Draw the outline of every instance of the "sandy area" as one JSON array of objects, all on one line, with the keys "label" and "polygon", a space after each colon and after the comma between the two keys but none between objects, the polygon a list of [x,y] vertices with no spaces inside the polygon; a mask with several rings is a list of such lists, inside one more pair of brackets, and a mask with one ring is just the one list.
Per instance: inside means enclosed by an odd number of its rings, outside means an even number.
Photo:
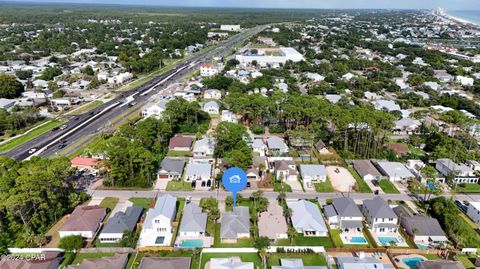
[{"label": "sandy area", "polygon": [[[327,174],[329,178],[335,191],[343,192],[347,192],[352,191],[352,188],[356,183],[355,179],[348,170],[342,167],[336,166],[326,166]],[[339,173],[334,172],[338,167]]]}]

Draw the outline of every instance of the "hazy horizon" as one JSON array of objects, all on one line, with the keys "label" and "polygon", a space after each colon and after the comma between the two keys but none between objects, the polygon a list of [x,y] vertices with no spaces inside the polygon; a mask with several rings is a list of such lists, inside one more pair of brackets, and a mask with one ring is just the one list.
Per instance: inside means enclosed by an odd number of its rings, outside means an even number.
[{"label": "hazy horizon", "polygon": [[396,0],[301,0],[293,2],[286,0],[195,0],[186,0],[181,2],[173,0],[162,0],[158,1],[152,0],[139,0],[134,3],[127,0],[50,0],[46,1],[42,0],[11,0],[7,1],[0,1],[0,3],[41,3],[45,4],[54,3],[97,4],[136,6],[196,7],[205,7],[212,8],[216,7],[223,8],[291,8],[306,9],[310,8],[321,9],[431,9],[440,7],[444,9],[461,11],[466,10],[475,11],[479,10],[478,4],[477,0],[459,0],[455,1],[449,0],[405,0],[400,3]]}]

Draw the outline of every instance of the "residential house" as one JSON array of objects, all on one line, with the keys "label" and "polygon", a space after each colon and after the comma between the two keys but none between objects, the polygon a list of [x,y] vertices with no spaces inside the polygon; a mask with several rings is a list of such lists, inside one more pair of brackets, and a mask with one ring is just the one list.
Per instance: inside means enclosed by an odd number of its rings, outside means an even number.
[{"label": "residential house", "polygon": [[247,177],[248,181],[257,181],[263,179],[265,172],[265,170],[268,166],[267,158],[263,156],[256,156],[252,158],[252,165],[250,165],[247,169]]},{"label": "residential house", "polygon": [[302,200],[292,202],[287,202],[287,206],[292,210],[291,220],[293,228],[299,233],[303,234],[305,236],[328,236],[328,228],[327,228],[322,215],[318,206],[310,201]]},{"label": "residential house", "polygon": [[80,264],[74,265],[70,265],[65,268],[69,269],[89,269],[93,268],[114,269],[125,269],[128,262],[128,258],[129,254],[127,253],[116,253],[115,255],[111,256],[94,259],[83,259]]},{"label": "residential house", "polygon": [[434,77],[438,79],[439,81],[443,83],[447,83],[453,81],[454,77],[451,75],[445,70],[434,70]]},{"label": "residential house", "polygon": [[362,220],[363,222],[364,217],[355,203],[352,198],[346,197],[342,197],[333,199],[332,204],[324,206],[325,217],[331,228],[337,229],[337,228],[342,230],[342,232],[349,233],[362,233],[363,225]]},{"label": "residential house", "polygon": [[79,235],[88,240],[92,240],[95,236],[100,227],[101,222],[105,218],[106,214],[106,209],[96,205],[92,206],[81,205],[76,207],[62,226],[59,231],[60,238],[72,235]]},{"label": "residential house", "polygon": [[338,94],[326,94],[325,97],[330,103],[335,104],[336,104],[341,100],[342,96]]},{"label": "residential house", "polygon": [[160,167],[157,173],[157,179],[160,180],[180,180],[186,163],[185,160],[181,159],[172,159],[167,157],[162,160]]},{"label": "residential house", "polygon": [[399,157],[407,155],[409,152],[408,146],[406,144],[396,143],[390,143],[386,145],[386,148],[395,152],[396,156]]},{"label": "residential house", "polygon": [[372,163],[370,160],[354,160],[353,162],[353,166],[354,168],[363,180],[370,180],[368,181],[375,180],[380,180],[382,177],[382,175]]},{"label": "residential house", "polygon": [[329,151],[327,146],[326,145],[323,141],[324,140],[319,139],[315,145],[315,149],[320,153],[318,154],[330,154],[330,151]]},{"label": "residential house", "polygon": [[315,73],[307,72],[306,74],[305,72],[305,77],[314,82],[321,82],[325,80],[325,77],[317,73]]},{"label": "residential house", "polygon": [[259,155],[260,156],[265,156],[266,154],[267,149],[267,145],[262,141],[264,140],[258,139],[254,139],[252,144],[252,148],[253,152]]},{"label": "residential house", "polygon": [[222,98],[222,94],[220,90],[214,89],[209,89],[204,92],[204,99],[210,100],[208,99],[218,100]]},{"label": "residential house", "polygon": [[102,165],[102,161],[98,159],[94,158],[90,158],[80,157],[76,156],[78,157],[75,157],[70,161],[73,168],[82,169],[97,169],[101,167]]},{"label": "residential house", "polygon": [[190,269],[191,265],[191,258],[187,257],[143,257],[140,262],[138,269]]},{"label": "residential house", "polygon": [[220,28],[221,31],[232,31],[237,32],[241,30],[241,25],[221,25]]},{"label": "residential house", "polygon": [[210,267],[208,268],[215,269],[254,269],[255,267],[253,262],[242,262],[240,258],[238,257],[232,257],[228,258],[214,258],[210,259]]},{"label": "residential house", "polygon": [[401,226],[403,227],[407,235],[416,243],[424,245],[435,245],[439,243],[443,243],[448,241],[448,240],[437,219],[421,215],[411,215],[409,211],[402,206],[398,206],[393,209],[397,216],[399,217]]},{"label": "residential house", "polygon": [[463,86],[468,87],[472,87],[474,84],[474,79],[469,77],[461,76],[457,76],[456,78],[456,82],[460,83]]},{"label": "residential house", "polygon": [[193,154],[194,158],[197,158],[212,157],[215,149],[215,138],[214,138],[210,136],[206,136],[201,139],[196,141],[194,144],[193,150]]},{"label": "residential house", "polygon": [[170,246],[173,235],[173,230],[172,223],[175,219],[177,211],[177,198],[168,194],[166,194],[159,197],[156,202],[155,207],[150,209],[147,213],[142,229],[139,240],[138,245],[142,247],[153,246]]},{"label": "residential house", "polygon": [[467,207],[467,214],[470,218],[472,220],[477,224],[480,224],[480,202],[469,202],[468,206]]},{"label": "residential house", "polygon": [[258,223],[259,236],[269,237],[270,241],[274,242],[279,239],[288,239],[288,227],[285,218],[283,214],[283,208],[275,201],[270,201],[268,206],[267,211],[261,213],[259,218]]},{"label": "residential house", "polygon": [[465,267],[462,263],[458,261],[442,260],[425,260],[418,263],[417,263],[414,269],[465,269]]},{"label": "residential house", "polygon": [[123,213],[122,211],[116,212],[114,216],[109,218],[107,222],[104,226],[99,236],[100,243],[116,243],[120,242],[122,238],[125,231],[134,231],[139,220],[142,215],[143,211],[143,207],[135,206],[130,206]]},{"label": "residential house", "polygon": [[418,128],[422,125],[421,124],[419,120],[408,118],[403,118],[395,122],[395,127],[394,132],[400,134],[413,134],[416,130]]},{"label": "residential house", "polygon": [[210,101],[206,103],[205,103],[203,107],[203,111],[206,112],[211,115],[214,114],[219,114],[219,110],[220,108],[218,103],[214,101]]},{"label": "residential house", "polygon": [[475,172],[475,171],[468,166],[464,164],[458,164],[450,159],[446,158],[437,159],[435,168],[444,176],[447,177],[453,176],[454,183],[478,183],[480,178]]},{"label": "residential house", "polygon": [[304,266],[303,261],[302,259],[280,259],[280,264],[282,265],[276,266],[271,266],[271,269],[327,269],[327,267],[325,266]]},{"label": "residential house", "polygon": [[277,136],[272,136],[267,139],[267,145],[271,155],[275,156],[279,156],[283,155],[288,154],[289,150],[283,139]]},{"label": "residential house", "polygon": [[395,111],[399,111],[401,110],[400,106],[393,101],[389,100],[378,100],[374,102],[375,109],[380,110],[384,110],[390,112]]},{"label": "residential house", "polygon": [[313,181],[314,182],[325,182],[327,179],[327,174],[326,169],[324,165],[308,164],[301,164],[300,167],[300,173],[303,181],[307,186],[311,186]]},{"label": "residential house", "polygon": [[362,212],[366,219],[366,222],[370,230],[374,231],[376,233],[392,233],[396,232],[399,222],[397,216],[393,210],[384,199],[379,196],[375,196],[373,199],[365,200],[363,202]]},{"label": "residential house", "polygon": [[15,100],[11,99],[0,98],[0,109],[4,109],[7,110],[15,105]]},{"label": "residential house", "polygon": [[285,180],[288,181],[296,181],[298,178],[298,173],[297,171],[295,162],[291,160],[276,160],[274,164],[276,180],[281,181]]},{"label": "residential house", "polygon": [[222,243],[237,243],[238,239],[246,238],[250,238],[250,221],[249,208],[244,206],[235,206],[231,212],[225,212],[221,218],[220,237]]},{"label": "residential house", "polygon": [[407,181],[415,178],[415,176],[401,163],[397,162],[379,161],[378,163],[377,161],[377,166],[378,170],[392,182],[397,181]]},{"label": "residential house", "polygon": [[200,76],[205,77],[211,77],[217,75],[219,71],[215,66],[216,65],[210,64],[202,64],[200,68]]},{"label": "residential house", "polygon": [[201,208],[196,204],[190,203],[185,206],[183,212],[182,219],[179,230],[179,236],[184,237],[190,237],[194,238],[199,239],[205,236],[205,231],[207,223],[207,213],[203,213]]},{"label": "residential house", "polygon": [[365,254],[361,254],[357,257],[351,256],[344,256],[336,257],[336,263],[338,267],[338,269],[392,269],[395,267],[391,266],[387,266],[373,257],[366,257]]},{"label": "residential house", "polygon": [[5,269],[55,269],[59,268],[62,257],[59,256],[59,252],[55,251],[45,251],[34,255],[39,255],[37,256],[32,256],[27,259],[18,258],[14,258],[13,256],[7,258],[7,257],[0,259],[0,268]]},{"label": "residential house", "polygon": [[169,144],[169,150],[178,151],[190,151],[193,141],[193,137],[188,136],[184,136],[180,134],[178,134],[176,135],[170,139]]},{"label": "residential house", "polygon": [[212,179],[213,172],[212,169],[212,165],[209,163],[190,163],[186,165],[185,173],[185,177],[184,177],[186,181],[198,181],[202,182],[202,181],[206,182]]},{"label": "residential house", "polygon": [[221,115],[221,121],[223,122],[238,123],[237,117],[236,117],[235,113],[232,112],[228,110],[222,110]]},{"label": "residential house", "polygon": [[161,117],[163,112],[165,111],[167,102],[166,100],[160,100],[160,101],[150,104],[146,105],[143,109],[142,112],[142,116],[145,118],[152,117],[159,118]]}]

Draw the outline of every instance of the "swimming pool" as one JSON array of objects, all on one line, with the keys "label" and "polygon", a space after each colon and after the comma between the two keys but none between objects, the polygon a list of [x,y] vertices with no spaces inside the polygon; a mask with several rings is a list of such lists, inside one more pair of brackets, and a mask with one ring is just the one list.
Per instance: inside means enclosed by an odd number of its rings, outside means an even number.
[{"label": "swimming pool", "polygon": [[349,241],[351,242],[349,243],[358,244],[366,244],[367,242],[365,238],[360,236],[355,236],[357,237],[351,237]]},{"label": "swimming pool", "polygon": [[424,261],[425,259],[418,257],[412,257],[410,258],[406,258],[402,259],[402,261],[403,263],[411,268],[413,268],[419,263]]},{"label": "swimming pool", "polygon": [[424,245],[419,243],[416,243],[417,248],[423,250],[428,250],[429,248],[429,246],[428,245]]},{"label": "swimming pool", "polygon": [[392,243],[390,242],[399,243],[399,240],[395,237],[377,237],[378,241],[383,244],[386,244],[387,245]]},{"label": "swimming pool", "polygon": [[203,240],[183,240],[180,245],[181,248],[190,248],[203,247]]}]

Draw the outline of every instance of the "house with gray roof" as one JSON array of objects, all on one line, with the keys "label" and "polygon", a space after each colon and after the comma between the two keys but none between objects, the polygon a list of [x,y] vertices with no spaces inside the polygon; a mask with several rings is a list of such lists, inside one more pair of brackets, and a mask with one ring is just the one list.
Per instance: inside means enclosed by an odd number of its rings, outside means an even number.
[{"label": "house with gray roof", "polygon": [[393,210],[383,198],[379,196],[375,196],[373,199],[365,200],[363,202],[362,212],[366,219],[366,222],[370,230],[374,231],[376,233],[392,233],[396,232],[399,222],[398,217]]},{"label": "house with gray roof", "polygon": [[124,231],[134,231],[139,220],[142,215],[143,211],[143,207],[135,206],[130,206],[123,212],[116,212],[114,216],[109,218],[107,222],[104,226],[99,236],[100,243],[118,243],[122,239]]},{"label": "house with gray roof", "polygon": [[160,165],[160,167],[157,173],[157,176],[158,180],[180,180],[182,176],[186,161],[182,159],[176,159],[168,158],[168,157],[163,159]]},{"label": "house with gray roof", "polygon": [[14,106],[15,102],[15,100],[11,99],[0,98],[0,109],[4,109],[7,110],[12,107]]},{"label": "house with gray roof", "polygon": [[415,177],[410,171],[410,170],[405,167],[402,163],[396,162],[383,161],[379,161],[378,163],[377,161],[377,166],[378,170],[392,182],[397,181],[407,181],[415,178]]},{"label": "house with gray roof", "polygon": [[393,209],[397,216],[399,217],[401,226],[402,226],[408,236],[416,243],[424,245],[436,245],[439,243],[443,243],[448,241],[448,238],[446,236],[437,219],[421,215],[413,215],[406,209],[402,206],[398,206]]},{"label": "house with gray roof", "polygon": [[300,168],[301,177],[303,181],[307,186],[311,186],[313,181],[314,182],[325,182],[327,178],[327,174],[326,169],[324,165],[312,164],[302,164],[301,163]]},{"label": "house with gray roof", "polygon": [[159,197],[156,202],[155,207],[150,209],[147,213],[140,236],[138,245],[142,247],[149,246],[169,246],[172,239],[173,232],[172,223],[175,219],[177,211],[177,198],[169,194],[166,194]]},{"label": "house with gray roof", "polygon": [[370,180],[368,181],[375,180],[379,180],[383,177],[382,175],[372,163],[370,160],[354,160],[353,162],[353,166],[354,168],[363,180]]},{"label": "house with gray roof", "polygon": [[421,124],[419,120],[414,119],[410,118],[403,118],[395,122],[395,126],[394,133],[401,134],[413,134],[416,130],[416,129],[420,127]]},{"label": "house with gray roof", "polygon": [[344,232],[349,233],[362,233],[363,225],[362,220],[363,222],[364,217],[358,207],[355,203],[352,198],[346,197],[339,198],[332,199],[332,204],[324,206],[324,210],[325,216],[331,228],[340,229]]},{"label": "house with gray roof", "polygon": [[206,112],[211,115],[214,114],[219,114],[220,107],[218,103],[214,101],[210,101],[206,103],[205,103],[203,107],[203,111]]},{"label": "house with gray roof", "polygon": [[283,139],[277,136],[272,136],[268,138],[266,142],[268,147],[269,153],[272,156],[281,156],[287,154],[288,154],[289,150],[287,145],[286,144]]},{"label": "house with gray roof", "polygon": [[97,259],[84,259],[80,264],[74,265],[70,265],[66,268],[68,269],[89,269],[93,268],[114,269],[123,269],[126,267],[128,260],[128,253],[116,253],[116,254],[110,257],[104,257]]},{"label": "house with gray roof", "polygon": [[302,259],[280,259],[280,266],[272,266],[271,269],[327,269],[327,267],[325,266],[305,266]]},{"label": "house with gray roof", "polygon": [[473,169],[468,166],[464,164],[456,164],[453,160],[446,158],[440,158],[442,159],[437,159],[435,168],[445,177],[453,176],[453,180],[457,183],[478,183],[480,178],[479,178]]},{"label": "house with gray roof", "polygon": [[173,258],[169,257],[143,257],[140,262],[138,269],[190,269],[191,263],[191,258],[183,257],[177,257]]},{"label": "house with gray roof", "polygon": [[205,232],[207,221],[207,213],[203,213],[201,208],[197,204],[193,203],[188,203],[190,204],[185,205],[183,212],[182,219],[179,230],[179,236],[184,237],[191,237],[200,238],[205,236]]},{"label": "house with gray roof", "polygon": [[238,239],[250,237],[250,221],[249,208],[244,206],[235,206],[231,212],[225,212],[221,219],[220,237],[222,243],[236,243]]},{"label": "house with gray roof", "polygon": [[400,106],[393,101],[389,100],[378,100],[374,103],[375,109],[380,110],[384,110],[390,112],[395,111],[399,111],[401,110]]},{"label": "house with gray roof", "polygon": [[281,181],[285,180],[288,181],[297,181],[298,177],[298,171],[297,171],[295,162],[292,160],[278,160],[274,162],[274,164],[276,180]]},{"label": "house with gray roof", "polygon": [[328,228],[327,228],[322,215],[318,206],[310,201],[302,200],[292,202],[287,202],[287,206],[292,210],[291,221],[293,226],[297,232],[302,234],[305,236],[328,236]]},{"label": "house with gray roof", "polygon": [[385,264],[372,257],[367,257],[363,255],[359,257],[349,256],[343,256],[337,257],[335,258],[336,262],[337,265],[339,269],[391,269],[395,268],[392,266],[388,266]]}]

